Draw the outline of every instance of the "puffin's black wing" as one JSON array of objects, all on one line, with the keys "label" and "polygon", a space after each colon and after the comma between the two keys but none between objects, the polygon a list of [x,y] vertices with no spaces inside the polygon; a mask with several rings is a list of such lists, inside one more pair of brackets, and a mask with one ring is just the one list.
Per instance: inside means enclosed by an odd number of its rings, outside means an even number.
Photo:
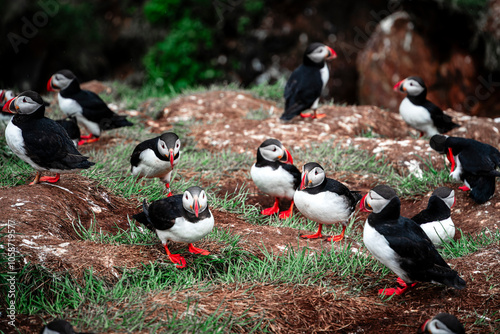
[{"label": "puffin's black wing", "polygon": [[132,153],[130,160],[131,166],[138,166],[140,162],[140,155],[143,151],[147,149],[151,149],[154,150],[154,146],[157,141],[157,138],[153,138],[142,142],[137,145]]},{"label": "puffin's black wing", "polygon": [[347,198],[350,204],[353,208],[356,204],[362,197],[360,193],[356,191],[351,191],[342,183],[334,179],[327,178],[327,182],[324,189],[338,194]]},{"label": "puffin's black wing", "polygon": [[422,106],[428,110],[434,125],[435,125],[439,132],[440,133],[445,133],[451,130],[460,126],[452,121],[452,118],[444,113],[440,108],[430,101],[426,100]]},{"label": "puffin's black wing", "polygon": [[91,167],[95,163],[88,161],[88,158],[80,154],[69,137],[65,129],[53,120],[46,118],[42,118],[30,124],[22,132],[23,138],[25,142],[25,147],[27,154],[31,160],[43,168],[67,170],[74,169],[85,169]]},{"label": "puffin's black wing", "polygon": [[294,71],[287,82],[284,93],[285,101],[285,108],[284,112],[280,118],[283,120],[289,120],[298,115],[304,110],[310,108],[316,99],[320,97],[322,89],[322,81],[320,72],[318,68],[301,65]]},{"label": "puffin's black wing", "polygon": [[471,188],[470,197],[478,204],[482,204],[488,201],[493,195],[495,191],[496,183],[496,176],[480,176],[468,174],[465,174],[464,178],[469,184]]},{"label": "puffin's black wing", "polygon": [[82,108],[82,113],[84,117],[93,122],[99,124],[102,130],[107,130],[127,126],[133,126],[131,122],[127,121],[125,116],[118,115],[109,109],[107,105],[98,95],[93,92],[85,90],[80,90],[71,95],[71,98],[76,100]]},{"label": "puffin's black wing", "polygon": [[500,160],[500,154],[495,148],[491,147],[484,147],[477,145],[461,151],[458,156],[461,163],[465,171],[475,175],[490,176],[500,176],[500,173],[495,169],[499,166]]},{"label": "puffin's black wing", "polygon": [[430,197],[427,208],[421,211],[410,219],[419,225],[424,224],[430,222],[443,220],[449,218],[451,210],[444,202],[443,200],[438,197],[434,195]]},{"label": "puffin's black wing", "polygon": [[56,122],[62,126],[66,131],[71,139],[78,139],[81,137],[81,133],[77,122],[75,117],[71,116],[64,119],[56,120]]},{"label": "puffin's black wing", "polygon": [[301,173],[297,168],[297,167],[291,164],[282,163],[281,166],[284,169],[293,176],[294,182],[294,189],[295,189],[299,188],[301,181]]},{"label": "puffin's black wing", "polygon": [[182,217],[184,212],[182,204],[182,194],[179,194],[152,202],[146,210],[133,216],[133,218],[149,228],[153,227],[158,230],[168,230],[174,225],[176,218]]}]

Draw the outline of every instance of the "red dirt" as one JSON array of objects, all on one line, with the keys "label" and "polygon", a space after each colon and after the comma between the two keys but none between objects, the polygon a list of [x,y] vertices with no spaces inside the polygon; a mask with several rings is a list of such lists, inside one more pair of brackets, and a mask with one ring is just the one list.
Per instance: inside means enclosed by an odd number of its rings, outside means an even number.
[{"label": "red dirt", "polygon": [[[263,316],[274,321],[268,325],[272,333],[314,333],[318,332],[373,333],[383,331],[387,333],[415,333],[418,325],[430,316],[443,311],[453,313],[464,323],[468,333],[491,333],[499,330],[498,319],[483,319],[484,325],[477,325],[483,312],[491,314],[500,307],[500,245],[494,245],[462,258],[450,260],[450,265],[461,273],[468,285],[465,290],[457,291],[433,284],[421,284],[403,296],[383,303],[376,293],[378,288],[393,286],[395,277],[393,273],[373,287],[362,289],[362,296],[349,294],[345,287],[330,291],[323,287],[285,284],[229,285],[202,292],[182,291],[172,295],[167,292],[151,296],[152,308],[157,307],[156,314],[165,317],[165,312],[175,310],[184,313],[187,297],[196,300],[202,314],[214,313],[218,307],[236,315]],[[181,97],[172,101],[158,120],[152,120],[140,113],[156,133],[168,130],[175,121],[197,119],[188,136],[193,136],[197,148],[215,151],[226,149],[253,156],[260,143],[268,137],[278,138],[291,150],[298,167],[307,161],[300,161],[300,152],[312,142],[330,141],[333,145],[353,146],[376,153],[402,170],[410,168],[404,161],[415,160],[420,168],[425,168],[417,156],[431,156],[435,168],[443,168],[443,158],[428,148],[427,140],[408,137],[410,131],[398,115],[370,106],[325,106],[320,109],[329,116],[320,120],[294,120],[286,125],[277,120],[282,110],[271,102],[259,100],[245,93],[229,92],[211,92]],[[46,184],[0,189],[0,223],[14,222],[16,227],[16,244],[27,260],[41,264],[54,271],[70,271],[77,277],[90,266],[101,276],[114,280],[121,275],[120,267],[134,268],[150,261],[168,262],[160,243],[153,246],[115,246],[80,240],[71,222],[79,221],[87,228],[94,218],[99,228],[114,233],[119,228],[128,229],[127,216],[138,211],[139,200],[116,197],[95,182],[76,175],[63,175],[57,186]],[[303,240],[297,236],[305,231],[290,228],[251,224],[231,213],[213,210],[217,227],[227,229],[243,238],[240,246],[257,255],[263,245],[276,254],[290,247],[309,247],[313,252],[333,246],[325,240]],[[466,194],[457,189],[458,185],[452,182],[445,184],[456,190],[456,204],[452,211],[453,222],[466,234],[475,235],[484,229],[498,230],[500,201],[498,194],[484,205],[473,204]],[[447,110],[463,126],[450,134],[458,136],[465,135],[499,147],[500,141],[496,123],[489,119],[468,116]],[[272,199],[258,192],[249,177],[248,170],[229,171],[223,180],[202,180],[217,183],[221,194],[233,192],[245,182],[251,193],[248,204],[255,204],[259,209],[272,205]],[[333,175],[327,172],[329,177],[339,178],[351,188],[366,192],[380,181],[368,176],[351,174]],[[411,216],[426,206],[430,194],[402,201],[402,215]],[[21,330],[28,333],[42,322],[38,316],[19,317]],[[249,110],[274,110],[266,120],[250,120],[245,118]],[[345,242],[354,241],[349,235],[360,234],[366,215],[359,214],[358,222],[348,234]],[[121,141],[107,134],[92,148],[105,148]],[[217,254],[221,246],[211,241],[202,241],[196,245]],[[185,245],[172,243],[171,250],[185,252]],[[343,284],[332,272],[330,286]],[[382,138],[367,138],[360,135],[374,133]],[[187,255],[188,271],[191,258]],[[289,203],[281,203],[285,209]]]}]

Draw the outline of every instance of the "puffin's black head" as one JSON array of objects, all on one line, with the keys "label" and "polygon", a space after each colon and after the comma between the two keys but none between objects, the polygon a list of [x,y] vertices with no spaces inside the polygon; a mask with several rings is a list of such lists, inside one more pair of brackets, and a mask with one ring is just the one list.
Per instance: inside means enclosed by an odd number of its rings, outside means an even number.
[{"label": "puffin's black head", "polygon": [[421,95],[423,92],[425,97],[427,90],[427,89],[423,79],[417,76],[411,76],[407,78],[400,81],[394,86],[394,90],[396,91],[405,92],[410,96],[416,96]]},{"label": "puffin's black head", "polygon": [[77,334],[74,330],[72,325],[68,322],[64,320],[60,320],[58,319],[49,323],[45,326],[44,326],[40,332],[40,334],[53,334],[57,333],[64,334]]},{"label": "puffin's black head", "polygon": [[445,145],[447,137],[449,136],[436,134],[430,138],[430,142],[429,143],[432,149],[433,149],[439,153],[443,154],[446,153],[447,146]]},{"label": "puffin's black head", "polygon": [[192,186],[185,191],[183,195],[183,206],[185,210],[193,214],[197,217],[204,211],[208,208],[208,202],[207,197],[205,191],[201,188],[197,186]]},{"label": "puffin's black head", "polygon": [[174,132],[168,132],[161,135],[158,140],[157,146],[159,153],[163,155],[168,158],[169,158],[172,169],[175,163],[173,162],[179,158],[179,153],[181,145],[180,139]]},{"label": "puffin's black head", "polygon": [[52,91],[66,88],[73,80],[77,80],[76,77],[70,70],[65,69],[57,72],[53,75],[51,77],[47,83],[47,91]]},{"label": "puffin's black head", "polygon": [[364,212],[371,212],[378,213],[382,211],[385,207],[393,198],[397,197],[397,194],[394,189],[386,185],[378,185],[371,190],[361,199],[360,204],[360,210]]},{"label": "puffin's black head", "polygon": [[431,195],[440,198],[450,209],[455,203],[455,191],[447,187],[440,187],[436,189],[435,190]]},{"label": "puffin's black head", "polygon": [[2,110],[7,112],[26,115],[32,114],[37,111],[41,108],[45,109],[44,102],[40,95],[33,91],[25,91],[18,96],[10,100],[4,105]]},{"label": "puffin's black head", "polygon": [[322,166],[315,162],[309,162],[303,166],[301,178],[300,190],[307,188],[313,188],[318,186],[322,184],[326,177],[325,172]]},{"label": "puffin's black head", "polygon": [[338,57],[333,49],[321,43],[311,43],[306,49],[304,54],[303,63],[306,64],[318,64],[322,65],[325,60],[330,60]]},{"label": "puffin's black head", "polygon": [[465,329],[458,319],[453,315],[446,313],[440,313],[423,323],[421,327],[418,329],[417,334],[447,333],[450,334],[465,334]]},{"label": "puffin's black head", "polygon": [[285,162],[283,163],[293,164],[293,158],[289,152],[282,144],[278,139],[271,138],[264,141],[259,147],[257,151],[257,159],[259,158],[259,154],[264,159],[271,162],[278,161]]}]

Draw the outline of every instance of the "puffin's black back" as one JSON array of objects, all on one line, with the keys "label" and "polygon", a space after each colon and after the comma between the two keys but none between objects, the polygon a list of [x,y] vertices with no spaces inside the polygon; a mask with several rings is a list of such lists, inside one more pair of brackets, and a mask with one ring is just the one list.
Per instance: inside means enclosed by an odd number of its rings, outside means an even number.
[{"label": "puffin's black back", "polygon": [[144,141],[138,144],[135,148],[131,156],[130,162],[132,166],[137,166],[140,162],[140,155],[143,151],[147,149],[151,149],[155,153],[158,158],[164,160],[169,160],[164,157],[159,156],[158,151],[156,147],[158,139],[158,137],[156,137]]},{"label": "puffin's black back", "polygon": [[444,201],[437,196],[434,195],[429,198],[429,201],[426,209],[423,210],[410,219],[420,225],[426,223],[430,222],[443,220],[449,218],[451,214],[451,211]]},{"label": "puffin's black back", "polygon": [[315,187],[310,188],[306,188],[302,190],[310,194],[317,194],[326,191],[333,192],[338,194],[347,198],[349,202],[351,207],[354,207],[356,204],[363,196],[357,191],[350,191],[345,185],[338,181],[334,179],[328,178],[325,177],[324,181],[319,185]]},{"label": "puffin's black back", "polygon": [[72,117],[68,117],[63,119],[57,120],[55,121],[64,128],[71,139],[78,139],[81,137],[81,133],[77,123],[76,119],[73,115]]}]

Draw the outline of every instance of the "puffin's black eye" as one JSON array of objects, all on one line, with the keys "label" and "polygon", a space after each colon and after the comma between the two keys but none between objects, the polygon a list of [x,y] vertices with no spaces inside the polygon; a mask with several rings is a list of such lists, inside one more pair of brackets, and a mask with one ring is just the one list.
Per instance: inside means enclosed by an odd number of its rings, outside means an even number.
[{"label": "puffin's black eye", "polygon": [[275,146],[273,149],[273,152],[277,152],[275,151],[277,150]]},{"label": "puffin's black eye", "polygon": [[26,97],[23,98],[23,99],[24,104],[25,103],[27,102]]},{"label": "puffin's black eye", "polygon": [[188,200],[188,195],[186,195],[186,200]]},{"label": "puffin's black eye", "polygon": [[413,86],[413,82],[410,82],[410,86]]}]

